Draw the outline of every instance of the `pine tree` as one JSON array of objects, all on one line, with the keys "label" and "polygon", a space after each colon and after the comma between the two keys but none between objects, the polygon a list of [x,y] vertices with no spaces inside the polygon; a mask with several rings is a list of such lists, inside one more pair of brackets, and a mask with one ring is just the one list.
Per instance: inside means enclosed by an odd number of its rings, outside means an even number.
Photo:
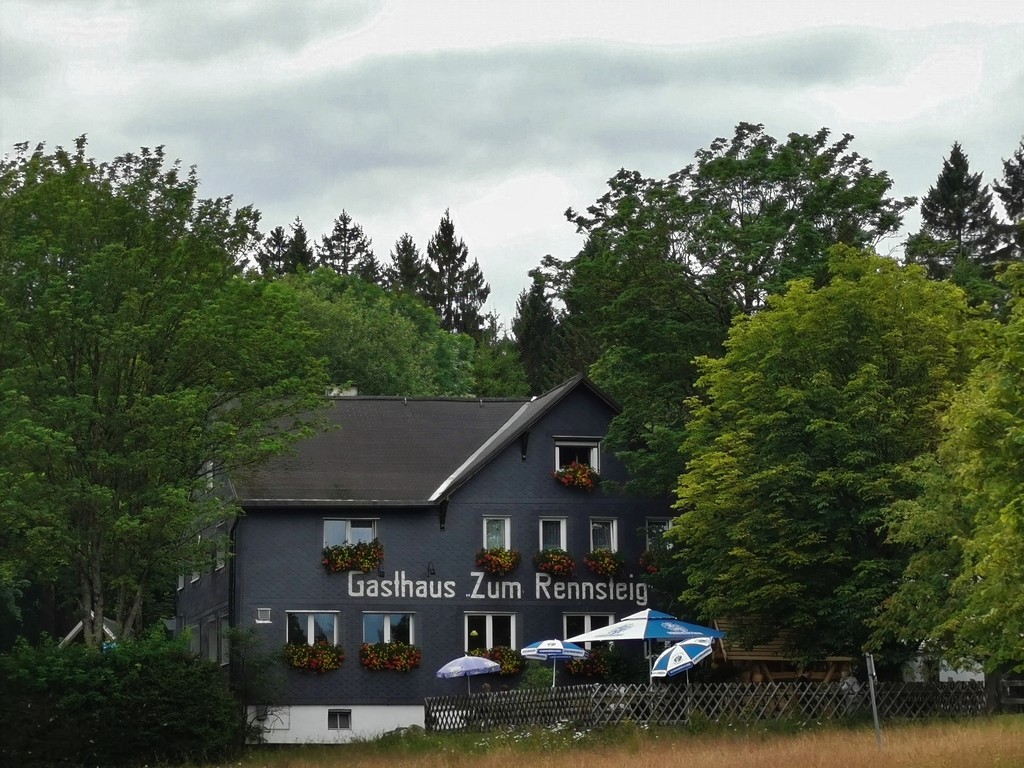
[{"label": "pine tree", "polygon": [[314,256],[312,247],[310,244],[307,231],[298,216],[291,225],[292,234],[284,255],[285,271],[289,273],[297,273],[300,269],[307,272],[312,268]]},{"label": "pine tree", "polygon": [[469,250],[461,238],[457,238],[450,213],[447,209],[440,222],[438,230],[428,243],[425,268],[426,286],[424,299],[438,314],[443,328],[451,332],[468,334],[479,340],[484,326],[484,319],[481,310],[490,292],[477,261],[468,266]]},{"label": "pine tree", "polygon": [[554,366],[556,358],[558,323],[553,306],[545,293],[546,283],[539,270],[531,270],[532,283],[529,289],[521,292],[517,300],[516,315],[512,322],[512,329],[515,339],[515,344],[528,382],[530,394],[537,395],[546,391],[557,383],[554,379]]},{"label": "pine tree", "polygon": [[412,237],[407,233],[401,236],[396,242],[393,250],[390,255],[391,265],[385,269],[385,283],[387,288],[394,292],[412,295],[421,295],[424,290],[424,273],[425,267],[423,259]]},{"label": "pine tree", "polygon": [[353,273],[362,280],[369,283],[380,285],[383,281],[383,269],[372,251],[370,251],[354,265]]},{"label": "pine tree", "polygon": [[[922,230],[916,243],[908,244],[909,255],[926,266],[933,277],[944,278],[951,276],[957,264],[968,262],[979,266],[983,276],[989,277],[996,250],[996,223],[992,207],[992,195],[987,185],[982,185],[982,173],[971,174],[968,160],[959,143],[954,143],[949,157],[944,160],[941,173],[921,203]],[[917,250],[923,244],[928,246]]]},{"label": "pine tree", "polygon": [[365,234],[361,226],[355,223],[347,212],[343,210],[335,220],[331,234],[323,236],[319,248],[319,264],[330,268],[339,274],[349,274],[357,272],[365,261],[370,261],[372,265],[377,263],[372,250],[372,241]]}]

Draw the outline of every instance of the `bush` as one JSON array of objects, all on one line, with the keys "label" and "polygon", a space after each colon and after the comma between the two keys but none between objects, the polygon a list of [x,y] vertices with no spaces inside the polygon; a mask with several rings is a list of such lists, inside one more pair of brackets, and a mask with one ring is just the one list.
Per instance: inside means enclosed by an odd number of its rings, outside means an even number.
[{"label": "bush", "polygon": [[0,764],[11,766],[67,766],[90,765],[119,766],[213,760],[233,752],[239,730],[238,714],[218,665],[193,657],[181,643],[156,636],[147,639],[123,643],[103,651],[74,645],[59,649],[51,643],[35,648],[19,642],[9,655],[0,656],[0,719],[4,724],[4,738],[0,742]]}]

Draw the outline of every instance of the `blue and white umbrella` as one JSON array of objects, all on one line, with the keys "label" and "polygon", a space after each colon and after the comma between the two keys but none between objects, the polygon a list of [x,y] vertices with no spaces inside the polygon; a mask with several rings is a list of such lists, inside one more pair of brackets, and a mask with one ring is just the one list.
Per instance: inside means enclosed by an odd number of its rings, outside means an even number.
[{"label": "blue and white umbrella", "polygon": [[713,637],[698,637],[679,642],[665,649],[655,660],[651,670],[651,677],[670,677],[690,669],[703,659],[712,653]]},{"label": "blue and white umbrella", "polygon": [[484,657],[467,655],[448,662],[436,671],[435,676],[439,678],[446,678],[467,677],[467,691],[470,691],[470,676],[497,672],[500,668],[500,664]]},{"label": "blue and white umbrella", "polygon": [[578,659],[586,657],[588,653],[586,649],[574,643],[557,639],[549,639],[532,643],[521,649],[520,654],[526,658],[545,661],[552,660],[552,687],[555,687],[555,680],[557,661],[562,660]]},{"label": "blue and white umbrella", "polygon": [[724,633],[712,628],[686,622],[668,614],[649,609],[625,617],[618,622],[567,639],[573,642],[609,641],[635,639],[648,640],[670,640],[681,641],[697,637],[724,638]]}]

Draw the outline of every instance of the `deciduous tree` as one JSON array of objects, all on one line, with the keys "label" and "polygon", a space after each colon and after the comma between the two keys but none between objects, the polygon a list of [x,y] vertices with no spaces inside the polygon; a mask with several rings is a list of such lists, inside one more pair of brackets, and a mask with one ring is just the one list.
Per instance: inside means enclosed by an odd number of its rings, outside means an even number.
[{"label": "deciduous tree", "polygon": [[102,618],[113,617],[129,637],[143,625],[147,599],[173,584],[175,575],[211,561],[212,551],[196,551],[197,532],[231,513],[210,495],[208,483],[223,470],[262,460],[309,431],[309,422],[296,415],[314,410],[321,402],[325,378],[309,352],[314,334],[301,318],[301,305],[283,284],[241,278],[239,260],[256,236],[257,213],[249,208],[232,209],[230,199],[200,199],[196,172],[166,162],[161,147],[99,163],[86,157],[84,137],[72,151],[21,148],[0,164],[0,275],[0,474],[5,491],[0,503],[6,558],[23,558],[39,580],[74,579],[76,608],[91,643],[102,642]]}]

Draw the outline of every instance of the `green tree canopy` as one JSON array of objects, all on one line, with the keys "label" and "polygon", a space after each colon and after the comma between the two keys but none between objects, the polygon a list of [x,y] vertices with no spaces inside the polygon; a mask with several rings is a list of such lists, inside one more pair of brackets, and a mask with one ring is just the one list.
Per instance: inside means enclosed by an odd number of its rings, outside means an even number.
[{"label": "green tree canopy", "polygon": [[463,395],[472,391],[471,364],[474,343],[468,336],[448,333],[441,328],[437,316],[416,298],[390,293],[353,275],[343,275],[321,267],[312,273],[292,276],[287,280],[300,296],[306,319],[318,332],[319,339],[314,348],[316,354],[324,359],[329,378],[334,385],[355,385],[361,395],[452,396]]},{"label": "green tree canopy", "polygon": [[920,497],[897,506],[891,527],[891,541],[914,549],[906,574],[877,622],[878,637],[896,634],[954,663],[979,663],[989,672],[1002,667],[1024,668],[1024,550],[1024,382],[1019,374],[1024,363],[1024,270],[1014,265],[1005,279],[1014,297],[1007,325],[986,325],[987,336],[974,341],[981,360],[957,396],[945,420],[943,439],[935,456],[914,465],[909,477],[923,488]]},{"label": "green tree canopy", "polygon": [[318,265],[329,268],[340,274],[358,273],[362,270],[371,270],[378,265],[372,249],[372,241],[365,234],[361,226],[353,221],[348,212],[343,209],[334,221],[331,233],[322,237],[318,252]]},{"label": "green tree canopy", "polygon": [[702,397],[691,402],[694,414],[685,451],[693,458],[679,481],[677,506],[681,514],[667,535],[676,545],[672,568],[679,570],[686,585],[681,598],[704,619],[727,618],[734,622],[737,642],[767,640],[788,629],[795,653],[811,658],[859,653],[869,634],[868,620],[892,591],[906,564],[906,552],[885,540],[886,509],[914,491],[899,471],[905,463],[934,449],[939,435],[938,416],[969,365],[957,336],[968,318],[963,294],[951,284],[929,281],[921,267],[903,267],[872,254],[838,246],[830,258],[831,281],[819,289],[809,279],[793,282],[785,293],[771,298],[766,311],[737,322],[730,331],[723,358],[700,360]]},{"label": "green tree canopy", "polygon": [[696,154],[695,162],[663,180],[648,179],[633,171],[622,170],[609,181],[609,191],[582,214],[569,210],[567,215],[588,238],[584,249],[570,262],[544,261],[548,279],[566,305],[561,337],[575,349],[599,348],[589,373],[623,405],[609,432],[609,444],[630,467],[636,490],[669,493],[684,463],[677,449],[684,439],[685,399],[693,394],[695,356],[720,354],[720,345],[735,316],[757,312],[770,294],[795,277],[812,277],[820,284],[828,280],[826,249],[837,242],[861,248],[895,232],[912,200],[890,198],[891,179],[851,150],[851,135],[831,142],[826,128],[813,135],[790,134],[783,143],[766,134],[762,125],[740,123],[731,139],[720,138]]},{"label": "green tree canopy", "polygon": [[144,623],[146,601],[196,562],[210,562],[211,553],[194,551],[197,532],[229,513],[208,495],[208,483],[219,471],[263,460],[310,430],[296,414],[311,412],[321,403],[325,377],[309,351],[314,338],[294,294],[283,285],[242,279],[238,262],[256,235],[257,214],[250,208],[232,210],[230,199],[199,199],[197,174],[166,163],[160,147],[100,163],[86,157],[84,137],[73,151],[20,148],[0,165],[0,384],[0,478],[6,490],[0,505],[0,526],[7,530],[2,558],[20,562],[41,580],[55,580],[67,573],[75,581],[75,605],[92,643],[102,640],[101,617],[114,617],[129,637]]}]

